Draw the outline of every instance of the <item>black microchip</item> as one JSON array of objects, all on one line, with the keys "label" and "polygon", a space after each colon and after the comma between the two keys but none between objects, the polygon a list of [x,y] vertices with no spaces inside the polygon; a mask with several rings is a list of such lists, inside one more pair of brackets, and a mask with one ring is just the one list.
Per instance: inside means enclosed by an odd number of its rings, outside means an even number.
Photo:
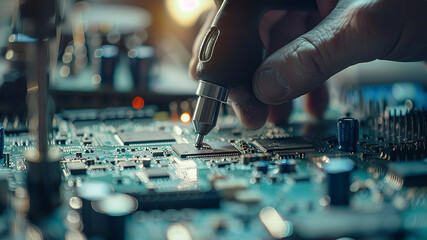
[{"label": "black microchip", "polygon": [[423,161],[411,161],[409,162],[397,162],[389,164],[389,171],[387,175],[392,175],[396,176],[402,180],[403,180],[403,185],[409,187],[416,187],[427,186],[427,162]]},{"label": "black microchip", "polygon": [[152,151],[152,156],[155,157],[160,157],[164,156],[164,151],[162,150],[156,150]]},{"label": "black microchip", "polygon": [[89,170],[102,171],[106,171],[106,167],[102,165],[94,165],[90,167],[89,166]]},{"label": "black microchip", "polygon": [[286,138],[264,139],[259,139],[254,141],[254,143],[261,151],[266,152],[283,151],[287,150],[302,149],[312,148],[314,146],[313,145],[307,142],[304,138],[300,137],[288,137],[290,138]]},{"label": "black microchip", "polygon": [[164,142],[172,142],[176,141],[172,134],[162,131],[138,131],[136,132],[124,132],[118,133],[118,137],[119,137],[123,144],[127,145],[132,144],[155,143]]},{"label": "black microchip", "polygon": [[87,159],[85,162],[86,165],[90,166],[95,164],[95,160],[93,159]]},{"label": "black microchip", "polygon": [[219,169],[220,168],[221,168],[231,165],[231,162],[227,161],[223,161],[215,163]]},{"label": "black microchip", "polygon": [[87,169],[85,164],[84,164],[80,162],[75,162],[77,163],[67,163],[67,167],[71,174],[74,175],[82,175],[86,174]]},{"label": "black microchip", "polygon": [[168,171],[163,169],[155,169],[151,168],[144,171],[145,175],[150,179],[168,178],[170,177],[170,175]]},{"label": "black microchip", "polygon": [[67,138],[66,137],[62,137],[63,136],[59,137],[56,137],[55,140],[55,144],[60,145],[65,145],[66,143]]},{"label": "black microchip", "polygon": [[123,169],[134,169],[136,168],[136,164],[134,162],[122,161],[124,162],[120,162],[118,165],[121,167],[123,167]]},{"label": "black microchip", "polygon": [[235,155],[239,154],[239,152],[234,146],[229,143],[225,142],[211,142],[207,144],[205,144],[205,147],[201,148],[196,148],[194,144],[193,143],[183,144],[174,144],[173,143],[172,148],[180,157],[197,156],[205,157],[219,155]]}]

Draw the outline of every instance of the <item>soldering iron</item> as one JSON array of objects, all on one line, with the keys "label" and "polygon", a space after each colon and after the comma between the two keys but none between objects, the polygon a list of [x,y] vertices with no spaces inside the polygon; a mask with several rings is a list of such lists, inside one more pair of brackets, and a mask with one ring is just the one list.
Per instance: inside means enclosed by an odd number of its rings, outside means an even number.
[{"label": "soldering iron", "polygon": [[217,1],[218,10],[212,24],[203,41],[200,47],[198,58],[197,71],[197,75],[200,80],[196,93],[198,99],[193,118],[193,123],[197,136],[195,147],[202,148],[204,136],[208,134],[216,125],[221,104],[227,102],[229,89],[241,85],[248,84],[256,70],[262,61],[264,56],[264,47],[259,34],[259,24],[264,14],[270,10],[314,10],[318,8],[315,0],[225,0],[221,1]]}]

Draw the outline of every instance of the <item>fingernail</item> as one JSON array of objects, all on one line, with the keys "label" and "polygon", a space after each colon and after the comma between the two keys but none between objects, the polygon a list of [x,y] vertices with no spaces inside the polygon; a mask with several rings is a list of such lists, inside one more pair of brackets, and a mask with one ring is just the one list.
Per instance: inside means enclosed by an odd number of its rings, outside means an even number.
[{"label": "fingernail", "polygon": [[259,91],[264,98],[266,100],[270,102],[276,103],[280,103],[285,100],[289,90],[288,84],[283,75],[273,67],[265,67],[260,70],[257,76],[256,80]]}]

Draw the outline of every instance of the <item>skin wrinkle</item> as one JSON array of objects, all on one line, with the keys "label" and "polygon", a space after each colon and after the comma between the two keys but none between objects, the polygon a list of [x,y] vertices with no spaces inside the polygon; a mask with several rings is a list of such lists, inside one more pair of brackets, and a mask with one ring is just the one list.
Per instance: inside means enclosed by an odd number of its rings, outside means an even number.
[{"label": "skin wrinkle", "polygon": [[[324,55],[318,46],[310,39],[304,36],[301,36],[301,38],[309,47],[313,47],[315,50],[316,51],[312,52],[311,57],[308,58],[312,64],[315,70],[315,73],[320,75],[321,76],[325,75],[323,70],[322,67],[326,62],[325,63]],[[301,57],[297,52],[297,55],[300,61],[301,61]],[[320,63],[323,62],[324,64]]]}]

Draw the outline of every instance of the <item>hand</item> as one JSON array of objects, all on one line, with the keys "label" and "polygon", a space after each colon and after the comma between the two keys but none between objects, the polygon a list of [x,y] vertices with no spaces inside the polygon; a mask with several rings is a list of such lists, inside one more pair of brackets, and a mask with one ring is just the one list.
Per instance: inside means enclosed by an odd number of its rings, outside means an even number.
[{"label": "hand", "polygon": [[[306,108],[315,115],[321,114],[326,107],[327,99],[327,93],[323,83],[332,75],[353,64],[379,59],[398,61],[418,61],[427,59],[427,14],[427,0],[355,0],[325,1],[317,0],[321,16],[325,18],[315,27],[307,33],[299,32],[293,27],[296,22],[310,22],[311,16],[300,13],[284,13],[278,18],[279,13],[268,13],[263,19],[260,25],[260,32],[267,49],[267,54],[272,53],[259,67],[253,79],[253,94],[249,86],[242,89],[232,89],[230,97],[231,103],[237,114],[245,126],[251,128],[261,127],[268,115],[271,121],[280,122],[288,115],[291,108],[288,102],[297,97],[311,91],[306,102]],[[294,33],[300,36],[288,44]],[[292,17],[300,20],[287,25]],[[275,48],[279,42],[284,42],[279,49]],[[289,33],[289,39],[283,38],[284,34]],[[195,67],[193,62],[192,69],[194,74]],[[268,23],[277,23],[267,27]],[[201,35],[207,30],[208,24]]]}]

